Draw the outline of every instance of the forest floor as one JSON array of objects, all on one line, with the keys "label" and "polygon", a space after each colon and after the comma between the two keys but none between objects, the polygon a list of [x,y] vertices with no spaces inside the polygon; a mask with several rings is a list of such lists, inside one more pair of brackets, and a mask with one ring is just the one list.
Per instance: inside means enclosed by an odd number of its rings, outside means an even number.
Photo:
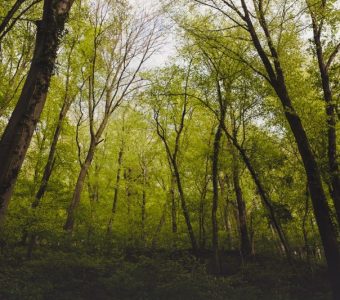
[{"label": "forest floor", "polygon": [[222,254],[222,276],[214,276],[209,272],[210,266],[209,261],[204,254],[200,259],[195,258],[186,251],[160,251],[156,252],[148,251],[131,251],[117,252],[109,258],[104,258],[72,251],[56,251],[37,249],[30,260],[24,259],[23,251],[0,256],[0,299],[9,300],[15,299],[78,300],[144,300],[198,300],[202,299],[209,300],[277,300],[317,300],[330,299],[329,287],[325,267],[314,267],[312,272],[304,263],[295,263],[294,268],[283,259],[266,256],[258,256],[250,262],[243,264],[238,255],[232,252]]}]

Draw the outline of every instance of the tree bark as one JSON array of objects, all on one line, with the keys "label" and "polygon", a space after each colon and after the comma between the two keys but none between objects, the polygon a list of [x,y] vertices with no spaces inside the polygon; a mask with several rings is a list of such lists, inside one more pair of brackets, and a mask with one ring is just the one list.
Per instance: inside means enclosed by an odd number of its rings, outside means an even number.
[{"label": "tree bark", "polygon": [[146,193],[147,175],[147,168],[145,164],[144,164],[142,169],[143,183],[142,199],[141,212],[141,238],[144,243],[145,240],[145,234],[146,216]]},{"label": "tree bark", "polygon": [[176,162],[174,160],[173,165],[174,173],[176,180],[180,200],[183,214],[184,216],[190,239],[192,248],[192,250],[196,253],[198,249],[196,240],[193,229],[191,224],[189,212],[186,202],[179,172],[178,167]]},{"label": "tree bark", "polygon": [[312,268],[311,262],[310,251],[310,247],[308,238],[308,234],[306,226],[308,218],[309,212],[309,196],[308,183],[307,183],[305,195],[305,204],[304,213],[302,221],[302,228],[304,241],[304,245],[306,256],[307,262],[310,268]]},{"label": "tree bark", "polygon": [[280,83],[275,86],[279,98],[286,109],[285,112],[286,118],[294,135],[304,166],[306,173],[315,216],[323,245],[327,262],[333,291],[335,299],[340,299],[340,255],[337,240],[337,235],[331,218],[326,196],[323,188],[320,171],[313,153],[306,133],[302,124],[301,120],[295,111],[293,107],[284,83],[283,78],[282,78]]},{"label": "tree bark", "polygon": [[113,233],[112,232],[112,226],[115,214],[116,214],[118,199],[119,187],[120,181],[121,175],[120,177],[124,150],[122,145],[118,154],[118,167],[116,176],[116,180],[114,190],[114,194],[112,208],[110,218],[108,223],[107,232],[109,234]]},{"label": "tree bark", "polygon": [[44,195],[54,166],[55,160],[55,155],[56,151],[64,120],[72,103],[74,99],[70,99],[69,91],[70,79],[71,58],[75,45],[76,41],[74,40],[71,46],[67,61],[67,69],[65,85],[65,92],[62,107],[60,111],[57,123],[54,133],[49,153],[47,161],[44,170],[43,176],[37,193],[36,193],[34,202],[32,204],[32,208],[36,208],[39,204]]},{"label": "tree bark", "polygon": [[167,203],[165,203],[163,208],[161,217],[156,229],[155,233],[153,237],[151,245],[152,245],[152,249],[155,249],[157,246],[159,235],[164,224],[166,220],[166,217]]},{"label": "tree bark", "polygon": [[205,221],[205,206],[207,190],[207,183],[206,181],[203,187],[203,190],[201,191],[199,209],[199,245],[200,249],[204,249],[205,247],[206,238]]},{"label": "tree bark", "polygon": [[174,191],[176,179],[172,174],[171,179],[170,193],[171,203],[171,215],[172,229],[172,233],[176,234],[177,232],[177,207],[176,203],[175,190]]},{"label": "tree bark", "polygon": [[47,161],[44,170],[43,176],[38,190],[35,196],[35,200],[32,204],[32,208],[36,208],[38,206],[46,191],[47,186],[54,166],[55,160],[55,156],[57,145],[60,135],[62,128],[63,121],[65,117],[68,110],[65,101],[60,112],[56,128],[55,129],[50,149]]},{"label": "tree bark", "polygon": [[251,249],[251,244],[249,239],[247,222],[246,213],[246,206],[245,202],[243,198],[242,190],[240,185],[239,170],[238,159],[234,149],[232,149],[233,163],[233,181],[237,204],[238,216],[240,235],[241,252],[243,257],[246,258],[250,256],[252,252]]},{"label": "tree bark", "polygon": [[214,259],[214,270],[216,274],[220,273],[220,262],[218,248],[218,224],[217,220],[218,200],[219,196],[218,181],[218,172],[219,168],[218,167],[220,147],[220,143],[222,135],[222,126],[221,122],[224,122],[224,117],[219,123],[215,135],[213,148],[212,169],[212,177],[213,191],[212,212],[211,216],[212,222],[212,244]]},{"label": "tree bark", "polygon": [[127,208],[127,213],[128,217],[130,217],[131,207],[131,181],[131,168],[128,167],[128,168],[124,170],[125,189],[126,196]]},{"label": "tree bark", "polygon": [[237,140],[230,135],[225,126],[224,125],[223,129],[225,133],[234,146],[238,151],[248,170],[256,186],[261,199],[264,206],[267,209],[270,220],[273,224],[275,230],[279,238],[281,243],[284,247],[284,252],[289,261],[291,256],[289,244],[286,238],[279,221],[276,216],[275,212],[268,195],[264,187],[247,154],[245,150],[237,141]]},{"label": "tree bark", "polygon": [[315,20],[312,16],[312,18],[314,41],[316,49],[317,58],[319,69],[322,85],[323,95],[326,106],[327,124],[327,148],[328,166],[330,178],[331,190],[331,195],[334,205],[336,212],[338,224],[340,227],[340,173],[339,166],[337,160],[336,125],[337,121],[336,110],[336,102],[333,101],[333,97],[330,82],[328,67],[325,62],[321,39],[321,27],[319,30]]},{"label": "tree bark", "polygon": [[45,0],[44,4],[42,20],[37,22],[37,32],[34,52],[30,69],[17,104],[6,127],[0,142],[0,223],[3,221],[13,190],[16,181],[32,137],[34,130],[39,119],[45,103],[49,87],[51,77],[55,66],[55,62],[62,32],[69,12],[74,0],[61,0],[57,1]]},{"label": "tree bark", "polygon": [[79,205],[84,184],[87,173],[91,165],[94,156],[96,145],[96,141],[92,138],[91,141],[89,149],[85,160],[81,167],[77,180],[71,203],[68,209],[67,213],[67,217],[66,221],[64,225],[64,230],[68,231],[72,231],[74,226],[75,216],[75,211],[78,206]]},{"label": "tree bark", "polygon": [[308,182],[310,194],[312,201],[315,218],[318,226],[327,262],[334,299],[340,299],[340,255],[338,247],[336,232],[332,222],[326,196],[323,188],[320,171],[314,154],[311,148],[310,143],[301,120],[299,116],[295,110],[287,89],[285,76],[281,67],[279,55],[273,43],[271,36],[264,14],[261,0],[258,3],[259,21],[264,33],[266,41],[270,51],[270,56],[273,60],[273,65],[260,41],[253,24],[245,0],[241,0],[245,21],[254,46],[267,72],[269,81],[276,93],[282,105],[286,119],[294,136],[305,170]]},{"label": "tree bark", "polygon": [[221,192],[221,198],[225,200],[224,203],[223,209],[224,225],[226,231],[227,237],[227,246],[230,251],[233,247],[231,224],[229,214],[229,209],[230,203],[228,195],[228,188],[226,191],[226,182],[225,177],[224,175],[220,177],[219,181]]}]

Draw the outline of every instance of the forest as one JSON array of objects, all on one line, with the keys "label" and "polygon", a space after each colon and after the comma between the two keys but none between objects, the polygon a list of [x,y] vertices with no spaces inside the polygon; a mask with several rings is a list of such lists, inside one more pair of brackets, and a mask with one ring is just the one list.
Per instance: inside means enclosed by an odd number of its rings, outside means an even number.
[{"label": "forest", "polygon": [[340,98],[340,2],[335,0],[8,0],[0,0],[0,299],[64,300],[191,300],[340,300],[340,168],[339,164]]}]

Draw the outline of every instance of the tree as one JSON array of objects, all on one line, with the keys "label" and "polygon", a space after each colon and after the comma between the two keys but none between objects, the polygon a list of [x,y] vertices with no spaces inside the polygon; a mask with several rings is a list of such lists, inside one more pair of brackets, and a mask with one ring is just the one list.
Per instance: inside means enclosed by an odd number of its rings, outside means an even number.
[{"label": "tree", "polygon": [[35,47],[30,69],[28,74],[18,102],[13,112],[0,141],[0,160],[1,164],[0,179],[0,222],[4,220],[7,208],[10,201],[13,189],[32,137],[33,132],[44,106],[49,86],[50,80],[54,70],[57,53],[66,20],[74,0],[65,0],[59,1],[45,0],[44,3],[42,19],[37,24],[37,31]]},{"label": "tree", "polygon": [[[325,110],[327,118],[327,143],[328,169],[330,178],[331,194],[334,204],[337,216],[338,222],[340,225],[340,172],[337,160],[337,144],[336,129],[337,121],[336,102],[333,98],[333,94],[331,84],[331,80],[329,72],[340,49],[340,41],[336,45],[336,40],[330,42],[325,47],[325,41],[322,40],[322,36],[326,30],[327,22],[333,22],[327,15],[332,15],[332,2],[323,0],[324,1],[307,1],[307,5],[312,23],[313,35],[313,39],[319,71],[324,99],[326,106]],[[334,26],[336,28],[338,24],[336,22]],[[327,46],[332,49],[326,49]]]},{"label": "tree", "polygon": [[[66,67],[64,94],[62,103],[57,122],[54,132],[47,160],[45,165],[43,174],[40,185],[33,201],[32,206],[34,209],[38,206],[46,191],[49,180],[52,173],[53,169],[55,163],[57,146],[58,142],[62,129],[63,124],[69,110],[77,95],[80,90],[75,90],[71,87],[76,83],[71,81],[71,70],[73,75],[77,72],[72,67],[72,62],[71,60],[74,55],[75,46],[79,39],[78,33],[71,39],[69,47],[66,62],[67,66]],[[81,85],[80,89],[85,85],[84,81]]]},{"label": "tree", "polygon": [[[28,12],[31,8],[40,2],[42,2],[42,0],[35,0],[33,1],[18,14],[18,16],[14,17],[15,14],[19,11],[21,7],[25,2],[30,2],[26,0],[16,0],[13,5],[8,11],[6,15],[2,17],[2,21],[0,23],[0,53],[1,51],[1,45],[2,41],[4,38],[10,31],[14,26],[18,20],[20,20],[22,16]],[[29,21],[33,21],[31,20],[26,20]]]},{"label": "tree", "polygon": [[[184,128],[186,119],[190,113],[189,100],[187,94],[190,72],[190,62],[185,79],[184,96],[180,103],[180,99],[171,100],[171,91],[166,90],[164,95],[155,95],[156,104],[152,106],[157,133],[165,148],[172,176],[175,179],[181,204],[182,209],[191,243],[192,250],[196,252],[198,248],[195,235],[191,223],[190,216],[185,197],[179,167],[179,163],[178,158],[180,150],[180,143]],[[167,106],[169,109],[170,114],[169,118],[173,123],[167,123],[168,117],[161,114],[163,111],[161,98],[168,97],[167,102]],[[173,145],[171,145],[169,140],[170,136],[169,130],[172,126],[174,129],[174,137]],[[179,69],[175,68],[170,76],[170,81],[172,76],[175,76]],[[169,89],[174,84],[171,80],[170,82],[166,83],[166,88],[169,84]]]},{"label": "tree", "polygon": [[[92,38],[93,47],[91,50],[89,59],[91,63],[90,66],[84,75],[88,83],[87,90],[87,111],[89,127],[90,140],[85,159],[81,162],[81,166],[70,205],[67,211],[67,217],[63,228],[67,231],[72,231],[75,219],[75,212],[80,202],[82,192],[86,175],[92,163],[97,146],[102,142],[102,135],[108,123],[110,117],[113,113],[129,95],[139,87],[141,81],[138,75],[143,65],[150,57],[158,46],[159,34],[156,29],[155,20],[146,16],[132,18],[127,15],[125,4],[121,4],[122,12],[114,10],[113,3],[98,2],[95,11],[92,22],[94,28]],[[107,42],[114,40],[115,44],[112,52],[112,45]],[[103,77],[100,81],[98,76]]]},{"label": "tree", "polygon": [[340,278],[339,274],[340,266],[340,256],[338,248],[335,230],[331,218],[327,201],[326,195],[323,188],[320,170],[305,129],[302,123],[301,118],[295,108],[286,83],[286,78],[277,45],[274,40],[273,32],[267,20],[268,13],[274,4],[269,5],[262,0],[254,1],[252,12],[248,3],[244,0],[240,0],[237,6],[233,1],[224,1],[224,5],[210,4],[206,1],[195,1],[201,4],[211,7],[221,12],[238,26],[244,29],[249,35],[251,42],[261,61],[264,70],[254,68],[257,73],[262,75],[274,90],[281,103],[285,117],[289,125],[292,132],[304,165],[307,178],[315,216],[324,248],[329,270],[330,277],[335,299],[340,297]]}]

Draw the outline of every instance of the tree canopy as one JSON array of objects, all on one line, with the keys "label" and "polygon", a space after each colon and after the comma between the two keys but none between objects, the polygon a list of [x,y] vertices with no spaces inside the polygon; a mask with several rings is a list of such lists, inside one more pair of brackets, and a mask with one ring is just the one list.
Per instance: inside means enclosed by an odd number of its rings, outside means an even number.
[{"label": "tree canopy", "polygon": [[[340,299],[340,174],[339,163],[340,35],[339,1],[334,0],[221,0],[158,1],[144,9],[126,0],[11,0],[0,3],[0,299],[303,299]],[[82,291],[78,283],[91,284]]]}]

